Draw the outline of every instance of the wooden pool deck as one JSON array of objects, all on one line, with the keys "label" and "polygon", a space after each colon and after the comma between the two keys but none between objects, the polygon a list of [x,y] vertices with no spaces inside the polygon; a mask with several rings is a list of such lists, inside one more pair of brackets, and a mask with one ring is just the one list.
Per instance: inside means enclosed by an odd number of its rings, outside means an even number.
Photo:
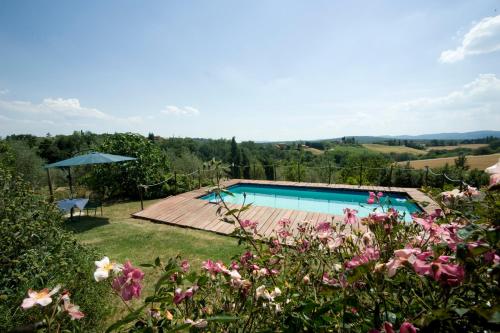
[{"label": "wooden pool deck", "polygon": [[[225,235],[231,234],[235,227],[233,224],[221,221],[221,216],[217,214],[218,205],[197,198],[206,194],[209,188],[206,187],[166,198],[132,215],[135,218],[144,219],[159,223],[164,223],[184,227],[210,231]],[[259,206],[253,206],[239,216],[242,220],[247,219],[258,222],[258,233],[266,238],[273,235],[278,228],[278,221],[284,218],[292,220],[292,228],[302,222],[307,221],[314,224],[325,221],[341,222],[344,217],[330,214]],[[222,182],[222,186],[226,187],[236,184],[259,184],[278,185],[355,190],[361,190],[391,192],[405,192],[409,197],[418,202],[428,202],[427,206],[420,208],[429,213],[439,208],[435,202],[417,189],[411,188],[348,185],[340,184],[331,184],[277,181],[235,179]],[[239,205],[227,205],[231,208],[239,208]]]}]

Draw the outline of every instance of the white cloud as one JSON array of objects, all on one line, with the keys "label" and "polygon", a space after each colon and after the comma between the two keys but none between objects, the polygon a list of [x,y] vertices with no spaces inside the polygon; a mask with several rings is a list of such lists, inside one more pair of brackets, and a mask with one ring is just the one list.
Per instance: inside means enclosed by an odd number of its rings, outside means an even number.
[{"label": "white cloud", "polygon": [[500,81],[495,74],[480,74],[475,80],[465,85],[459,90],[453,91],[444,96],[428,98],[421,98],[396,105],[396,109],[403,111],[436,112],[453,112],[453,114],[466,112],[491,113],[500,110]]},{"label": "white cloud", "polygon": [[[493,74],[481,74],[469,83],[440,95],[407,100],[402,102],[378,101],[356,101],[325,105],[322,112],[315,113],[311,112],[293,115],[287,118],[284,125],[295,130],[295,138],[303,133],[303,129],[311,129],[306,138],[322,138],[355,135],[390,135],[434,133],[447,132],[461,132],[490,129],[498,131],[500,122],[500,78]],[[325,110],[329,110],[329,115],[325,116]]]},{"label": "white cloud", "polygon": [[193,107],[189,106],[179,107],[173,105],[169,105],[164,108],[166,109],[161,110],[161,113],[169,115],[197,115],[199,114],[199,110]]},{"label": "white cloud", "polygon": [[0,89],[0,95],[5,95],[9,93],[10,92],[9,89]]},{"label": "white cloud", "polygon": [[478,23],[473,26],[463,37],[461,45],[455,49],[443,51],[440,56],[439,61],[445,63],[453,63],[462,60],[467,56],[494,52],[500,50],[500,15],[497,16],[484,18]]},{"label": "white cloud", "polygon": [[143,125],[143,118],[140,116],[124,117],[117,117],[101,111],[95,108],[83,106],[77,98],[44,98],[41,103],[33,103],[29,101],[8,100],[0,99],[0,135],[15,133],[26,133],[43,134],[48,132],[55,133],[70,133],[76,129],[81,129],[101,132],[116,131],[136,131],[137,125]]}]

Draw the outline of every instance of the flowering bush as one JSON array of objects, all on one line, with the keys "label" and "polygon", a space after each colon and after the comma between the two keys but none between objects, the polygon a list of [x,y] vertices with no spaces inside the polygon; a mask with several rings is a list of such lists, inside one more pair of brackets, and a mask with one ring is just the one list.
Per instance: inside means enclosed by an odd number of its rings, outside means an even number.
[{"label": "flowering bush", "polygon": [[[415,214],[412,222],[406,222],[399,212],[381,206],[366,218],[358,218],[356,210],[346,209],[343,222],[323,221],[315,225],[307,221],[296,223],[286,219],[281,220],[274,237],[265,238],[258,234],[258,221],[241,220],[239,214],[250,206],[244,204],[240,210],[229,209],[221,199],[222,220],[236,224],[234,235],[240,238],[245,248],[241,255],[226,263],[215,260],[205,260],[200,271],[193,271],[186,260],[173,258],[164,263],[157,259],[150,266],[162,272],[151,295],[144,298],[141,306],[132,309],[129,300],[141,296],[143,272],[128,262],[123,265],[111,262],[108,258],[96,262],[95,281],[109,280],[115,293],[126,305],[129,311],[126,316],[109,327],[108,331],[155,331],[204,330],[214,332],[252,331],[373,332],[432,332],[436,331],[489,332],[498,331],[500,319],[498,299],[500,263],[498,250],[499,194],[491,192],[483,194],[467,189],[463,194],[454,197],[452,202],[445,198],[440,201],[442,207],[431,214]],[[381,202],[382,193],[370,195],[374,202]],[[215,189],[218,194],[225,190]]]},{"label": "flowering bush", "polygon": [[[14,176],[8,171],[0,167],[0,237],[0,332],[9,332],[13,329],[43,320],[47,314],[47,307],[35,306],[28,311],[21,310],[20,305],[27,294],[28,289],[39,291],[59,284],[71,291],[71,299],[79,305],[85,316],[82,320],[76,321],[65,315],[60,315],[56,318],[61,330],[68,330],[79,325],[84,332],[93,331],[95,327],[102,326],[103,319],[108,315],[109,293],[105,285],[96,285],[92,275],[94,258],[99,254],[87,246],[79,243],[71,233],[64,230],[62,217],[59,209],[54,205],[46,202],[43,196],[33,193],[30,185],[21,179]],[[56,299],[52,296],[53,302],[50,307],[54,305]]]}]

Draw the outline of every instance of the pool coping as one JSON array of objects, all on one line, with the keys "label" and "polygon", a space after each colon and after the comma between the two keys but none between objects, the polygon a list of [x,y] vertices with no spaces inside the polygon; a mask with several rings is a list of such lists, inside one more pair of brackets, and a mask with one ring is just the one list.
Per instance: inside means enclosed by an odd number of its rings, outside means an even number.
[{"label": "pool coping", "polygon": [[[199,198],[209,193],[209,186],[166,198],[152,205],[141,211],[134,213],[131,217],[148,220],[154,222],[214,232],[225,235],[230,234],[234,229],[234,225],[220,221],[221,217],[217,213],[218,205]],[[314,183],[283,181],[251,180],[245,179],[233,179],[220,182],[223,188],[239,184],[271,185],[295,187],[302,187],[328,189],[350,190],[398,193],[405,194],[412,200],[425,212],[429,214],[440,206],[424,193],[415,188],[389,187],[376,186],[337,184]],[[316,212],[268,207],[264,206],[251,206],[248,210],[241,214],[241,219],[251,219],[259,222],[259,231],[264,236],[273,235],[278,221],[283,218],[289,218],[295,226],[305,220],[316,223],[331,219],[335,222],[342,223],[344,216]],[[230,209],[239,208],[239,205],[228,204]],[[428,205],[422,205],[425,201]]]}]

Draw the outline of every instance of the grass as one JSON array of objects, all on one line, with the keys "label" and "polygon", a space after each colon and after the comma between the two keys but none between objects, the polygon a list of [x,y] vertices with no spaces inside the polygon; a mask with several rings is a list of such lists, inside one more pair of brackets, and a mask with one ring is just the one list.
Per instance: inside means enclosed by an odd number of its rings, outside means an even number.
[{"label": "grass", "polygon": [[362,146],[368,149],[382,153],[388,154],[391,153],[408,153],[416,155],[425,155],[427,152],[423,150],[419,150],[417,149],[404,146],[392,146],[377,144],[363,144]]},{"label": "grass", "polygon": [[429,147],[426,149],[427,151],[436,150],[452,150],[460,148],[475,149],[488,146],[488,144],[458,144],[460,145],[452,146],[437,146]]},{"label": "grass", "polygon": [[[500,153],[495,154],[487,155],[467,155],[467,165],[472,169],[478,169],[483,170],[488,167],[495,164],[500,158]],[[417,169],[423,169],[427,166],[433,168],[444,167],[447,162],[450,165],[454,165],[454,161],[457,157],[448,157],[444,158],[428,159],[410,161],[410,166]],[[407,162],[399,162],[399,164],[405,165]]]},{"label": "grass", "polygon": [[[96,248],[101,254],[119,262],[130,260],[135,266],[144,263],[152,263],[157,256],[163,261],[179,255],[184,259],[189,259],[192,268],[199,269],[203,260],[210,259],[220,259],[227,263],[233,256],[242,252],[243,248],[237,246],[237,240],[231,237],[218,235],[213,233],[183,228],[162,224],[156,224],[148,221],[131,218],[130,214],[140,209],[140,202],[126,202],[103,207],[103,217],[83,216],[76,216],[73,221],[66,222],[66,229],[72,231],[80,242]],[[154,284],[161,273],[151,268],[144,268],[145,276],[145,291],[143,295],[148,295],[152,293]],[[113,305],[112,314],[109,319],[109,324],[120,318],[125,314],[124,308],[117,300]],[[145,201],[145,206],[152,204],[158,200]]]}]

